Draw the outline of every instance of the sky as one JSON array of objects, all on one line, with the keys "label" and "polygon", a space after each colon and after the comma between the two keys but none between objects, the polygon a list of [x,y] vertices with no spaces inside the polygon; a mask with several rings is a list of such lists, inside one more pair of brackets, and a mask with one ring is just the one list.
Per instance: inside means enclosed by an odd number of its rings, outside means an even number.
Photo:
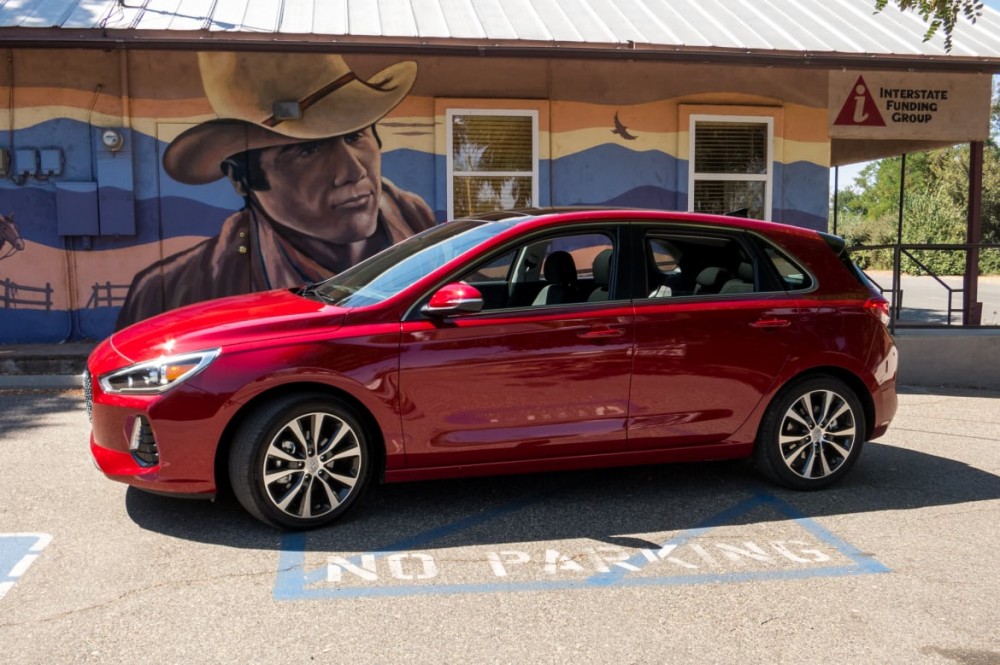
[{"label": "sky", "polygon": [[[861,169],[869,163],[864,161],[863,163],[853,164],[840,167],[838,185],[841,191],[851,186]],[[983,0],[984,4],[996,11],[1000,11],[1000,0]],[[830,190],[833,191],[834,185],[834,169],[830,170]]]}]

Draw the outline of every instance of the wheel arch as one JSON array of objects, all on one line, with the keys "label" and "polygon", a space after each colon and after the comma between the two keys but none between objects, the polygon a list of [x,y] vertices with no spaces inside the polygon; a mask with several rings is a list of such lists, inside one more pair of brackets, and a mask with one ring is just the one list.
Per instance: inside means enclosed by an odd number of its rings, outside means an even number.
[{"label": "wheel arch", "polygon": [[[765,410],[778,399],[787,387],[795,383],[817,377],[828,376],[840,380],[850,388],[859,401],[864,412],[865,422],[865,441],[869,440],[874,430],[875,405],[870,391],[864,381],[855,373],[845,368],[833,365],[824,365],[809,368],[800,372],[789,379],[774,393],[769,401]],[[758,425],[758,435],[763,422],[763,418]]]},{"label": "wheel arch", "polygon": [[224,429],[216,449],[214,464],[214,472],[217,490],[231,491],[228,469],[228,461],[235,434],[248,415],[263,403],[290,395],[300,394],[304,396],[335,398],[349,405],[372,436],[373,476],[381,482],[384,475],[386,460],[386,449],[384,435],[375,417],[363,403],[348,392],[326,384],[315,382],[298,382],[278,385],[255,396],[242,405],[231,419]]}]

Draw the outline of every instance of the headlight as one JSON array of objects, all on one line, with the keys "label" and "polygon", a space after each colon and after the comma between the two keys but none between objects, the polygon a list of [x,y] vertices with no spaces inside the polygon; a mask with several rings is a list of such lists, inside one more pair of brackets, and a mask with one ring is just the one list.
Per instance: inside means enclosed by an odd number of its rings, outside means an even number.
[{"label": "headlight", "polygon": [[103,376],[99,379],[103,390],[108,393],[160,393],[168,390],[197,374],[210,364],[220,354],[220,348],[194,353],[164,357],[131,366]]}]

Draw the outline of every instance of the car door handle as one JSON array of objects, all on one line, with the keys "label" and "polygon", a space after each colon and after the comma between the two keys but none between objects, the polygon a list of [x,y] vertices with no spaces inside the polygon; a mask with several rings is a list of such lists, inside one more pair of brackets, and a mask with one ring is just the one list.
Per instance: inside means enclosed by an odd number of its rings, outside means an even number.
[{"label": "car door handle", "polygon": [[774,318],[768,318],[766,319],[760,319],[751,323],[751,327],[762,329],[781,328],[789,327],[792,322],[786,319]]},{"label": "car door handle", "polygon": [[625,333],[624,327],[605,326],[607,327],[597,327],[578,333],[578,337],[585,339],[605,339],[622,337]]}]

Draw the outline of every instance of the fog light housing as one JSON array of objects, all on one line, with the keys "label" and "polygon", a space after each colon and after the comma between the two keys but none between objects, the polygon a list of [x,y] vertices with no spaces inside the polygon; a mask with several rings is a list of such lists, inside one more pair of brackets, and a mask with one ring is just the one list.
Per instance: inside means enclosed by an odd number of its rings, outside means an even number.
[{"label": "fog light housing", "polygon": [[158,448],[151,427],[144,416],[139,415],[134,418],[129,436],[129,449],[136,462],[143,466],[154,466],[159,463]]}]

